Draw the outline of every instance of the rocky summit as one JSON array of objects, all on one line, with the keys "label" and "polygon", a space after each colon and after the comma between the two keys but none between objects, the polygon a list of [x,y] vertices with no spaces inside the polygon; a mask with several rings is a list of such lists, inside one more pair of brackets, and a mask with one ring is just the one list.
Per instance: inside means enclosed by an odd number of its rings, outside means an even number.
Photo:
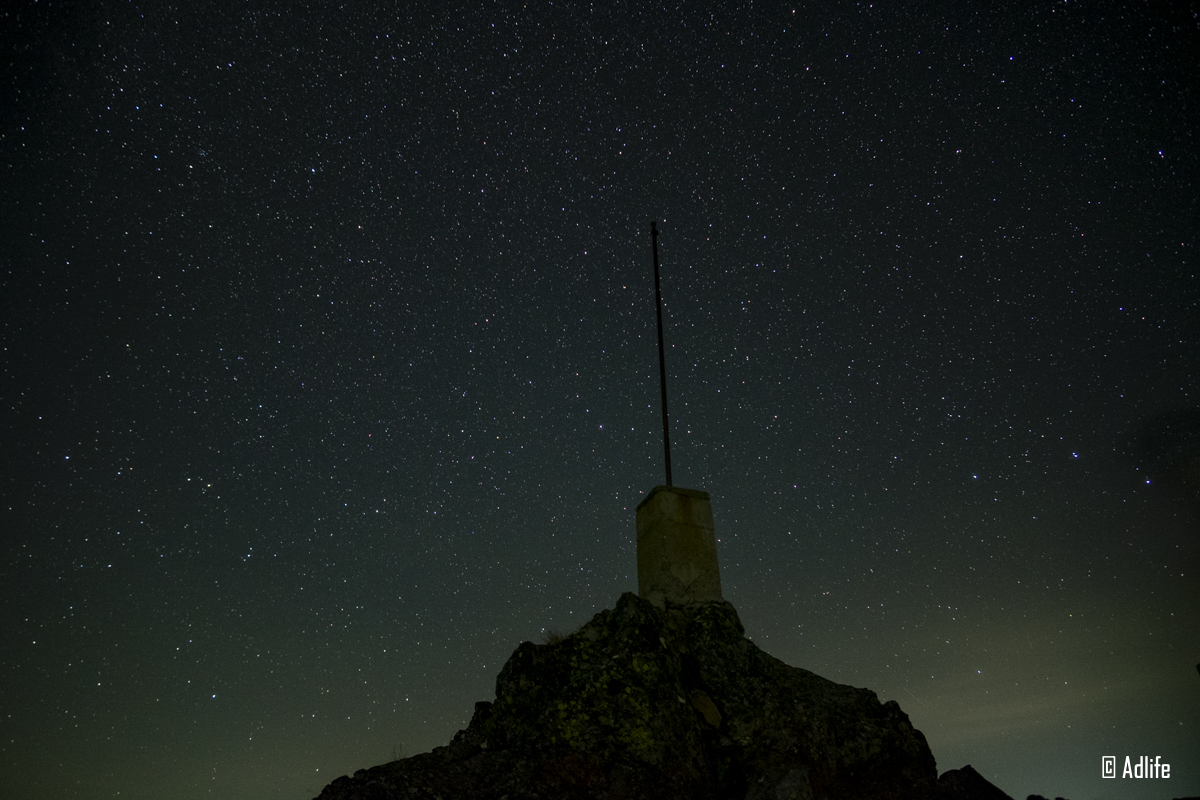
[{"label": "rocky summit", "polygon": [[748,640],[734,607],[725,601],[664,609],[627,592],[612,610],[604,610],[574,634],[549,644],[522,643],[497,677],[495,702],[477,702],[472,722],[445,747],[338,778],[324,789],[317,800],[515,800],[527,798],[597,800],[702,800],[726,798],[753,800],[1001,800],[1007,796],[968,767],[937,776],[935,761],[924,738],[894,700],[881,704],[873,691],[838,684],[773,658]]}]

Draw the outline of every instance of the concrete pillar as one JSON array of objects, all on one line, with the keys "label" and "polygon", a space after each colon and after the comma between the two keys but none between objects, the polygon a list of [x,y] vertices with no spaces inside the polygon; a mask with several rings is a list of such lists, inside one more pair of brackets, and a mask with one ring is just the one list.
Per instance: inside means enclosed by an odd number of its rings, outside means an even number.
[{"label": "concrete pillar", "polygon": [[662,606],[667,602],[678,605],[723,600],[722,595],[711,504],[708,493],[679,487],[656,486],[636,509],[638,586],[640,596]]}]

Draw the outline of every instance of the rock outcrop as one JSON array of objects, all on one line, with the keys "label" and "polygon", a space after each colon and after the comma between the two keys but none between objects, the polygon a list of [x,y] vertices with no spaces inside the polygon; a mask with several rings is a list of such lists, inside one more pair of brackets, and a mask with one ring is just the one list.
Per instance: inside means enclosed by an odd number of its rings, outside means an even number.
[{"label": "rock outcrop", "polygon": [[969,764],[960,769],[947,771],[938,778],[938,798],[962,798],[966,800],[1013,800],[1012,798],[989,782]]},{"label": "rock outcrop", "polygon": [[874,692],[835,683],[771,657],[746,639],[735,609],[726,601],[664,610],[627,592],[612,610],[603,611],[577,632],[553,644],[522,643],[497,677],[495,702],[477,702],[473,720],[445,747],[339,778],[324,789],[318,800],[409,800],[415,798],[502,800],[565,798],[623,800],[703,800],[734,797],[749,800],[998,800],[1006,796],[967,766],[938,779],[935,762],[924,738],[894,701],[880,703]]}]

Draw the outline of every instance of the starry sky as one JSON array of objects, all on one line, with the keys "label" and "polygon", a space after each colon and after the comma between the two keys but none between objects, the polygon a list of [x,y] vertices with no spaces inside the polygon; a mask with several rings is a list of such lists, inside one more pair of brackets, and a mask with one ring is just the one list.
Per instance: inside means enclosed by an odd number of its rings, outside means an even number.
[{"label": "starry sky", "polygon": [[[7,3],[0,19],[3,83],[0,110],[0,778],[7,798],[310,798],[336,776],[443,744],[493,692],[495,675],[518,643],[573,629],[635,587],[634,506],[663,476],[649,222],[658,219],[675,483],[712,493],[724,589],[756,644],[784,661],[898,701],[928,739],[941,771],[969,763],[1013,797],[1161,798],[1200,794],[1200,282],[1197,278],[1197,20],[1187,5],[1099,2],[881,4],[480,2],[385,10],[369,2]],[[1100,757],[1151,755],[1173,764],[1167,781],[1101,780]]]}]

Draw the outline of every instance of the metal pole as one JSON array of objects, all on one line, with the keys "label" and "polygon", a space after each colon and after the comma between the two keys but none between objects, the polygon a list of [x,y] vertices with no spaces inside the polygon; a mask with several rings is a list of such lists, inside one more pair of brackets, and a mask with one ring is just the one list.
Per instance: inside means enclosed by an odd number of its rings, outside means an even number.
[{"label": "metal pole", "polygon": [[673,487],[669,435],[669,417],[667,407],[667,399],[665,357],[663,338],[662,308],[657,241],[658,234],[656,226],[656,221],[652,221],[651,230],[654,267],[659,363],[663,428],[663,435],[666,475],[666,486]]}]

